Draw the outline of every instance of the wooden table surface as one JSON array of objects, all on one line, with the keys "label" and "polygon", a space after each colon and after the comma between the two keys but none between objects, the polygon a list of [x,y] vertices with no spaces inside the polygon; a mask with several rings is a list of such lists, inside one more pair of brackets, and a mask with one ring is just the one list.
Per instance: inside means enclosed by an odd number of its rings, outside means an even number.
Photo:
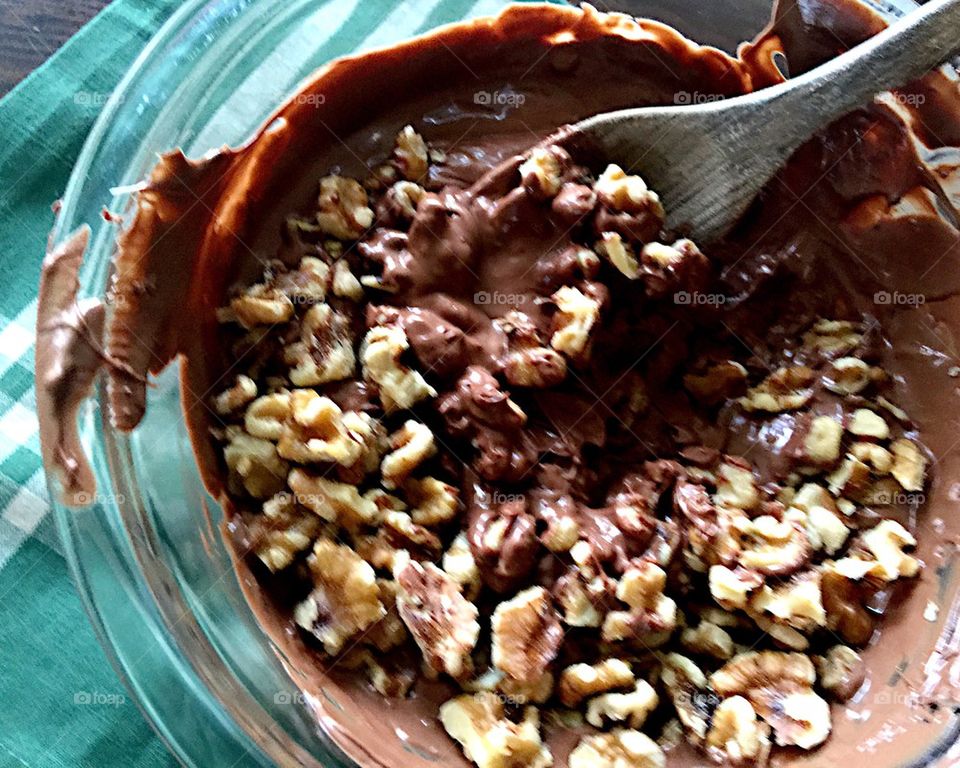
[{"label": "wooden table surface", "polygon": [[110,0],[0,0],[0,95],[5,93],[48,58],[53,53],[73,34],[100,10],[108,4]]}]

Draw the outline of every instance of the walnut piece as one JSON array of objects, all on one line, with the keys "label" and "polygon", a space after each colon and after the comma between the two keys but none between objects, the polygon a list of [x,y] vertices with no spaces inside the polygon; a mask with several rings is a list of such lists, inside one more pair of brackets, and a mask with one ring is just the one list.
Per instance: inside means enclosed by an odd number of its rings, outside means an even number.
[{"label": "walnut piece", "polygon": [[353,179],[335,175],[330,175],[321,179],[318,201],[317,225],[324,233],[341,240],[349,240],[359,238],[374,222],[374,212],[368,205],[367,193],[360,183]]},{"label": "walnut piece", "polygon": [[812,690],[816,675],[813,663],[805,654],[770,651],[750,652],[736,656],[710,677],[710,685],[724,698],[737,695],[747,698],[761,718],[772,727],[776,744],[793,745],[810,750],[822,743],[828,736],[832,727],[829,705]]},{"label": "walnut piece", "polygon": [[905,548],[916,546],[916,538],[898,522],[888,519],[883,520],[874,527],[860,535],[860,540],[867,553],[855,552],[851,556],[840,559],[834,565],[835,571],[852,580],[859,580],[869,575],[888,582],[899,578],[916,576],[920,569],[920,561],[904,552]]},{"label": "walnut piece", "polygon": [[425,178],[428,170],[429,158],[427,145],[422,136],[414,130],[413,126],[407,125],[396,135],[393,157],[398,168],[405,179],[414,182],[419,182]]},{"label": "walnut piece", "polygon": [[288,346],[284,351],[284,360],[291,367],[289,375],[291,381],[295,386],[310,387],[353,377],[356,363],[352,340],[350,334],[348,318],[325,303],[311,306],[304,316],[301,325],[300,340]]},{"label": "walnut piece", "polygon": [[733,696],[720,702],[713,714],[710,729],[707,734],[705,744],[707,751],[718,763],[737,765],[764,765],[770,748],[769,728],[757,719],[757,715],[751,703],[743,696]]},{"label": "walnut piece", "polygon": [[387,413],[410,408],[416,403],[426,398],[435,397],[437,393],[426,381],[420,373],[412,370],[400,362],[400,357],[409,347],[409,342],[403,329],[395,326],[375,326],[368,331],[361,346],[361,358],[363,366],[363,375],[366,380],[375,383],[378,388],[381,402]]},{"label": "walnut piece", "polygon": [[224,416],[236,412],[252,401],[257,396],[257,385],[252,379],[244,375],[238,375],[236,379],[234,385],[217,395],[213,400],[213,406],[216,413]]},{"label": "walnut piece", "polygon": [[350,468],[369,453],[373,453],[372,466],[376,467],[379,457],[379,444],[382,438],[382,431],[376,421],[367,414],[353,411],[344,412],[329,398],[319,395],[314,389],[292,390],[289,396],[290,414],[282,429],[278,444],[278,452],[282,458],[301,463],[322,462],[332,462]]},{"label": "walnut piece", "polygon": [[815,380],[815,374],[810,368],[803,366],[782,367],[771,374],[755,387],[749,389],[746,395],[739,400],[740,405],[748,412],[761,412],[776,413],[799,409],[808,403],[813,394],[813,384]]},{"label": "walnut piece", "polygon": [[263,517],[257,520],[254,551],[260,560],[273,572],[289,567],[298,553],[308,549],[321,528],[321,522],[318,517],[297,505],[292,495],[286,492],[280,492],[263,504]]},{"label": "walnut piece", "polygon": [[695,628],[685,628],[681,635],[681,644],[692,653],[710,656],[722,660],[726,660],[732,657],[734,653],[734,642],[729,633],[721,627],[707,620],[701,620]]},{"label": "walnut piece", "polygon": [[635,679],[629,664],[621,659],[608,659],[593,665],[582,663],[572,665],[563,670],[559,680],[558,693],[561,702],[568,707],[576,707],[583,699],[614,690],[623,689],[634,684]]},{"label": "walnut piece", "polygon": [[472,671],[471,654],[479,636],[478,612],[476,607],[462,596],[460,586],[447,574],[432,564],[409,560],[395,569],[395,578],[398,585],[397,605],[399,613],[430,666],[455,678],[463,677]]},{"label": "walnut piece", "polygon": [[901,438],[890,444],[890,451],[893,456],[893,465],[890,472],[905,491],[912,492],[923,491],[926,468],[926,459],[921,452],[917,444],[906,438]]},{"label": "walnut piece", "polygon": [[540,678],[556,657],[563,638],[563,629],[548,592],[542,587],[531,587],[497,606],[491,619],[492,635],[492,661],[494,666],[516,681],[528,682]]},{"label": "walnut piece", "polygon": [[556,147],[535,147],[530,153],[527,159],[520,165],[518,170],[524,187],[533,191],[541,197],[554,197],[560,189],[564,161],[569,159],[564,151]]},{"label": "walnut piece", "polygon": [[228,472],[228,488],[235,493],[245,492],[256,499],[267,499],[284,489],[288,465],[278,454],[276,445],[268,440],[251,436],[237,427],[229,427],[226,432],[227,442],[223,450]]},{"label": "walnut piece", "polygon": [[374,525],[382,519],[382,512],[373,500],[362,496],[355,485],[334,481],[300,468],[296,468],[289,473],[288,483],[298,502],[326,521],[335,523],[349,530],[354,530],[360,525]]},{"label": "walnut piece", "polygon": [[596,246],[597,253],[605,258],[622,274],[631,280],[637,279],[640,275],[640,262],[629,243],[625,243],[620,234],[615,232],[604,232]]},{"label": "walnut piece", "polygon": [[728,399],[742,394],[747,380],[747,371],[739,362],[728,360],[711,365],[702,373],[689,373],[684,375],[683,380],[684,386],[697,401],[708,406],[718,405]]},{"label": "walnut piece", "polygon": [[666,756],[659,745],[640,731],[624,729],[616,729],[608,733],[583,737],[569,757],[569,768],[666,768]]},{"label": "walnut piece", "polygon": [[641,729],[649,714],[658,706],[659,698],[651,685],[644,680],[637,680],[634,690],[626,693],[615,692],[602,694],[591,699],[588,703],[586,714],[586,722],[600,729],[609,724],[623,724],[634,729]]},{"label": "walnut piece", "polygon": [[480,768],[548,768],[554,763],[548,748],[542,742],[539,730],[539,716],[535,707],[528,707],[521,722],[515,723],[505,718],[503,701],[498,696],[488,693],[480,693],[472,695],[461,695],[443,704],[440,708],[440,720],[447,733],[462,746],[465,756]]},{"label": "walnut piece", "polygon": [[403,485],[405,496],[412,509],[411,514],[414,523],[426,526],[439,525],[450,521],[456,516],[459,506],[459,493],[456,488],[433,477],[427,477],[422,479],[408,479]]},{"label": "walnut piece", "polygon": [[381,465],[382,483],[388,489],[393,489],[402,485],[413,471],[422,463],[436,453],[436,446],[432,431],[425,424],[412,420],[407,420],[399,430],[390,436],[390,451],[383,459]]},{"label": "walnut piece", "polygon": [[590,338],[591,331],[599,319],[600,313],[600,303],[594,298],[585,294],[577,287],[563,286],[551,296],[551,300],[557,305],[558,311],[553,319],[553,331],[550,341],[551,347],[573,359],[585,357]]},{"label": "walnut piece", "polygon": [[644,211],[649,207],[652,201],[658,202],[658,198],[655,192],[651,191],[644,180],[639,175],[629,175],[619,166],[611,163],[603,172],[594,185],[594,190],[602,203],[614,210],[630,213],[636,213]]},{"label": "walnut piece", "polygon": [[666,571],[650,561],[642,561],[628,568],[617,586],[616,597],[631,608],[627,611],[610,611],[603,622],[602,638],[609,642],[641,638],[648,647],[662,644],[677,625],[677,607],[675,601],[665,595]]},{"label": "walnut piece", "polygon": [[314,635],[323,645],[327,654],[336,655],[341,651],[347,641],[370,627],[385,616],[386,611],[380,599],[380,591],[373,569],[348,546],[337,544],[327,539],[318,539],[307,562],[313,581],[313,589],[308,597],[296,607],[294,615],[296,623]]}]

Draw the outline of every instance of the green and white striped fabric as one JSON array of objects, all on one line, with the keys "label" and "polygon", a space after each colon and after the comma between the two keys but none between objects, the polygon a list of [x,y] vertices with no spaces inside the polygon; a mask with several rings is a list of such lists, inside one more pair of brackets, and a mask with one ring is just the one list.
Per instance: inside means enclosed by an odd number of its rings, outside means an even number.
[{"label": "green and white striped fabric", "polygon": [[[0,766],[154,768],[176,764],[144,721],[104,657],[71,584],[55,530],[41,468],[32,376],[36,291],[47,235],[53,223],[51,205],[61,194],[98,110],[145,44],[180,3],[176,0],[116,0],[37,71],[0,101],[0,443],[0,741]],[[392,3],[393,11],[383,14],[384,4],[354,0],[340,4],[341,27],[323,29],[329,47],[340,53],[369,48],[402,35],[411,35],[466,16],[490,14],[503,6],[502,0],[419,0]]]}]

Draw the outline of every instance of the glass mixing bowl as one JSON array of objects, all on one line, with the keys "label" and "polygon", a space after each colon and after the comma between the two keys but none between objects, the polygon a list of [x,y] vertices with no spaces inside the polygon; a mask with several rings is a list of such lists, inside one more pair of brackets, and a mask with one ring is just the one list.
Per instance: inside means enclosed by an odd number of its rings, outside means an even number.
[{"label": "glass mixing bowl", "polygon": [[[244,600],[218,528],[220,509],[202,487],[181,415],[177,374],[171,365],[149,390],[147,417],[132,435],[118,434],[103,417],[103,390],[99,388],[81,412],[82,438],[92,458],[100,490],[94,506],[77,510],[58,507],[57,517],[76,582],[103,645],[147,717],[175,755],[186,765],[202,767],[288,765],[339,767],[351,762],[323,735],[310,704],[296,690]],[[153,40],[112,97],[87,142],[66,191],[53,238],[58,244],[83,223],[92,226],[92,240],[81,275],[83,295],[103,296],[116,232],[100,215],[104,206],[120,214],[128,204],[130,188],[154,165],[157,152],[180,145],[193,157],[225,144],[241,144],[309,72],[335,57],[393,42],[461,18],[494,13],[507,3],[495,0],[453,4],[445,0],[193,0],[184,4]],[[769,0],[624,0],[615,8],[667,21],[691,37],[729,50],[757,33],[769,16]],[[898,755],[890,765],[927,764],[930,757]],[[938,750],[953,736],[944,723]]]}]

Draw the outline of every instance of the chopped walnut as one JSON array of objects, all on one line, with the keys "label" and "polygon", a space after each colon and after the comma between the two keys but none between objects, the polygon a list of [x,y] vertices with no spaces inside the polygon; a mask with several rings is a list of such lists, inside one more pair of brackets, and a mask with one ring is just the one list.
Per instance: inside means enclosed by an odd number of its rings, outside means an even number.
[{"label": "chopped walnut", "polygon": [[602,203],[614,210],[635,213],[641,212],[647,209],[651,201],[658,201],[657,195],[648,188],[644,180],[639,175],[629,175],[618,165],[610,164],[600,176],[594,186],[594,190]]},{"label": "chopped walnut", "polygon": [[851,452],[837,468],[827,475],[827,480],[831,492],[838,495],[843,494],[854,494],[863,490],[870,480],[870,467],[859,458]]},{"label": "chopped walnut", "polygon": [[893,458],[893,465],[890,472],[904,490],[911,492],[918,492],[923,490],[927,462],[917,444],[906,438],[901,438],[891,443],[889,448]]},{"label": "chopped walnut", "polygon": [[360,183],[353,179],[340,176],[332,175],[321,178],[318,202],[317,224],[324,233],[341,240],[349,240],[359,238],[374,222],[374,212],[368,205],[367,193]]},{"label": "chopped walnut", "polygon": [[686,731],[698,742],[706,736],[711,705],[711,695],[707,687],[707,678],[697,665],[692,660],[677,653],[669,653],[664,657],[661,672],[661,681],[673,704],[679,718]]},{"label": "chopped walnut", "polygon": [[717,491],[715,499],[718,505],[749,511],[756,507],[759,502],[759,494],[755,478],[750,468],[732,460],[727,460],[719,465],[717,472]]},{"label": "chopped walnut", "polygon": [[866,668],[863,661],[858,653],[848,646],[842,645],[836,645],[827,650],[826,655],[814,657],[821,687],[828,692],[838,701],[844,702],[852,698],[865,682]]},{"label": "chopped walnut", "polygon": [[390,490],[403,484],[414,469],[436,453],[436,446],[432,432],[425,424],[412,420],[407,420],[399,430],[390,436],[390,452],[382,459],[381,468],[383,485]]},{"label": "chopped walnut", "polygon": [[442,566],[445,572],[456,582],[460,585],[468,599],[472,599],[479,593],[481,586],[481,580],[480,573],[470,547],[465,533],[459,533],[443,556]]},{"label": "chopped walnut", "polygon": [[832,728],[829,705],[812,690],[816,675],[812,661],[805,654],[770,651],[750,652],[739,654],[710,677],[710,685],[724,698],[739,694],[747,698],[761,718],[771,726],[777,745],[795,745],[804,749],[811,749],[823,743]]},{"label": "chopped walnut", "polygon": [[739,396],[743,393],[747,378],[747,371],[739,362],[728,360],[711,365],[702,373],[689,373],[683,376],[683,385],[697,401],[708,406],[720,404],[730,398]]},{"label": "chopped walnut", "polygon": [[848,426],[848,431],[855,436],[883,440],[887,439],[890,433],[889,426],[882,416],[871,410],[864,408],[856,409],[851,415]]},{"label": "chopped walnut", "polygon": [[290,471],[288,482],[298,502],[325,520],[336,523],[350,530],[356,529],[360,525],[375,525],[383,517],[380,508],[369,498],[362,497],[355,485],[335,481],[299,468]]},{"label": "chopped walnut", "polygon": [[533,191],[542,197],[553,197],[558,193],[562,179],[563,165],[570,160],[565,151],[556,147],[535,147],[530,153],[529,157],[520,165],[518,170],[524,187]]},{"label": "chopped walnut", "polygon": [[856,323],[848,321],[839,321],[820,319],[804,335],[803,339],[805,348],[811,351],[817,352],[829,359],[837,358],[848,354],[860,344],[862,335]]},{"label": "chopped walnut", "polygon": [[340,545],[326,539],[319,539],[307,563],[313,578],[313,589],[309,596],[295,608],[295,622],[318,638],[329,655],[336,655],[342,650],[346,642],[378,621],[387,613],[380,599],[380,591],[373,569],[348,546]]},{"label": "chopped walnut", "polygon": [[616,729],[611,732],[582,738],[569,757],[569,768],[666,768],[666,756],[658,744],[640,731],[624,729]]},{"label": "chopped walnut", "polygon": [[718,604],[730,610],[746,608],[751,594],[763,585],[763,578],[760,574],[742,568],[732,569],[722,565],[714,565],[709,568],[709,587],[711,595]]},{"label": "chopped walnut", "polygon": [[752,704],[743,696],[733,696],[720,702],[713,714],[710,729],[707,734],[705,744],[707,751],[718,763],[737,765],[764,765],[770,748],[769,735],[769,728],[759,720]]},{"label": "chopped walnut", "polygon": [[681,635],[681,642],[686,649],[692,653],[710,656],[722,660],[726,660],[732,657],[734,653],[734,642],[729,633],[721,627],[709,621],[701,620],[696,628],[685,628]]},{"label": "chopped walnut", "polygon": [[312,306],[304,316],[301,326],[300,340],[288,346],[284,352],[284,361],[291,366],[289,377],[292,383],[299,387],[315,386],[352,377],[355,370],[355,357],[349,329],[349,321],[346,316],[324,303]]},{"label": "chopped walnut", "polygon": [[234,385],[217,395],[213,401],[213,407],[217,414],[225,416],[238,411],[252,401],[257,396],[257,385],[252,379],[244,375],[238,375],[236,379]]},{"label": "chopped walnut", "polygon": [[290,393],[284,391],[264,395],[256,399],[248,405],[244,415],[244,427],[251,435],[275,442],[279,440],[283,432],[285,423],[290,415]]},{"label": "chopped walnut", "polygon": [[826,615],[822,600],[820,574],[815,571],[806,571],[790,580],[774,586],[766,584],[751,597],[749,607],[751,612],[765,615],[777,622],[784,623],[799,630],[807,632],[826,625]]},{"label": "chopped walnut", "polygon": [[850,449],[850,454],[856,459],[868,465],[876,474],[883,475],[889,473],[893,466],[893,455],[885,448],[872,442],[857,442],[852,445]]},{"label": "chopped walnut", "polygon": [[533,587],[500,604],[494,612],[491,620],[492,632],[492,659],[494,666],[515,680],[528,682],[539,678],[556,657],[564,635],[560,621],[550,599],[549,593],[542,587]]},{"label": "chopped walnut", "polygon": [[591,332],[600,315],[600,303],[594,298],[585,294],[577,287],[563,286],[551,296],[551,300],[557,305],[558,311],[553,319],[553,333],[550,340],[551,347],[574,359],[583,358],[586,354]]},{"label": "chopped walnut", "polygon": [[396,136],[393,156],[397,166],[404,178],[410,181],[419,182],[425,178],[428,170],[429,159],[428,148],[422,136],[414,130],[413,126],[407,125]]},{"label": "chopped walnut", "polygon": [[301,463],[322,462],[331,462],[347,467],[353,466],[369,452],[374,454],[374,467],[379,456],[378,446],[382,439],[382,431],[376,421],[364,413],[349,411],[345,413],[330,399],[309,390],[295,390],[290,393],[290,415],[282,430],[278,445],[280,457]]},{"label": "chopped walnut", "polygon": [[423,526],[416,524],[407,513],[392,511],[384,515],[381,531],[389,545],[398,550],[404,550],[412,557],[417,560],[435,560],[440,556],[442,549],[442,543],[436,534]]},{"label": "chopped walnut", "polygon": [[887,581],[892,581],[902,577],[913,577],[920,571],[920,561],[904,552],[905,548],[916,546],[916,539],[899,523],[893,520],[883,520],[875,526],[861,534],[860,540],[867,553],[855,552],[850,556],[837,561],[834,565],[836,571],[848,578],[858,580],[868,575]]},{"label": "chopped walnut", "polygon": [[227,442],[223,450],[224,457],[228,470],[228,486],[231,491],[237,493],[245,492],[256,499],[268,499],[283,490],[289,465],[278,455],[276,445],[270,441],[252,436],[235,427],[230,427],[226,432]]},{"label": "chopped walnut", "polygon": [[459,493],[456,488],[433,477],[427,477],[423,479],[408,479],[403,485],[403,490],[412,510],[411,515],[413,521],[419,525],[432,526],[448,522],[456,516],[459,506]]},{"label": "chopped walnut", "polygon": [[462,596],[460,586],[446,573],[430,563],[420,563],[410,560],[396,568],[395,576],[399,589],[397,600],[398,611],[430,666],[455,678],[471,674],[472,669],[471,654],[479,636],[478,612],[476,607]]},{"label": "chopped walnut", "polygon": [[635,678],[629,664],[621,659],[605,659],[594,665],[582,663],[572,665],[563,670],[559,680],[558,693],[561,702],[568,707],[576,707],[583,700],[601,693],[627,688],[635,684]]},{"label": "chopped walnut", "polygon": [[508,338],[509,350],[504,360],[504,375],[509,383],[518,386],[544,388],[554,386],[563,381],[567,373],[567,366],[565,358],[555,350],[545,346],[538,329],[526,314],[516,311],[512,311],[494,322]]},{"label": "chopped walnut", "polygon": [[289,566],[297,554],[308,549],[321,528],[321,522],[317,517],[300,507],[289,493],[281,492],[263,503],[263,518],[258,518],[254,538],[254,551],[258,558],[272,571],[279,571]]},{"label": "chopped walnut", "polygon": [[354,301],[359,301],[363,299],[364,295],[363,287],[360,282],[351,270],[347,260],[341,259],[334,263],[332,277],[332,288],[334,295]]},{"label": "chopped walnut", "polygon": [[[794,496],[784,516],[787,520],[799,519],[804,525],[811,547],[815,550],[822,550],[831,555],[839,551],[848,538],[849,530],[839,515],[838,507],[829,493],[823,487],[813,483],[808,483],[801,487]],[[849,479],[843,485],[849,485]]]},{"label": "chopped walnut", "polygon": [[396,608],[400,587],[395,580],[379,578],[377,582],[380,592],[380,598],[386,612],[383,618],[368,628],[363,639],[365,643],[384,653],[403,644],[409,637],[406,627]]},{"label": "chopped walnut", "polygon": [[835,464],[840,457],[843,432],[843,425],[830,416],[816,416],[811,422],[803,441],[802,455],[805,462],[818,467],[829,467]]},{"label": "chopped walnut", "polygon": [[763,412],[776,413],[799,409],[808,403],[813,394],[814,372],[809,368],[804,366],[783,367],[772,373],[758,385],[748,390],[747,394],[738,401],[747,412]]},{"label": "chopped walnut", "polygon": [[409,347],[409,342],[402,328],[394,326],[376,326],[368,331],[361,347],[361,357],[363,364],[363,374],[365,379],[377,385],[384,410],[388,413],[409,408],[423,399],[436,396],[436,391],[426,381],[421,374],[408,368],[400,361],[400,357]]},{"label": "chopped walnut", "polygon": [[604,232],[597,244],[596,249],[599,254],[604,257],[622,274],[632,280],[637,279],[640,275],[640,262],[629,243],[625,243],[620,234],[615,232]]},{"label": "chopped walnut", "polygon": [[447,733],[462,746],[465,756],[480,768],[549,768],[553,763],[552,756],[540,738],[538,713],[535,707],[527,707],[522,722],[516,723],[505,718],[503,701],[496,695],[488,693],[480,693],[473,695],[461,695],[443,704],[440,708],[440,720]]},{"label": "chopped walnut", "polygon": [[588,723],[598,728],[611,724],[623,724],[634,729],[641,729],[649,714],[658,706],[659,698],[651,685],[644,680],[637,680],[634,690],[626,693],[605,693],[590,700],[587,707],[586,718]]},{"label": "chopped walnut", "polygon": [[259,284],[249,288],[242,294],[232,299],[229,305],[229,315],[231,319],[235,319],[245,328],[250,329],[260,326],[270,326],[280,323],[285,323],[294,316],[294,306],[290,298],[277,288],[266,284]]},{"label": "chopped walnut", "polygon": [[828,390],[841,395],[851,395],[860,394],[874,379],[873,369],[866,362],[854,357],[842,357],[831,362],[829,372],[823,377],[824,385]]},{"label": "chopped walnut", "polygon": [[812,548],[804,527],[795,521],[778,519],[769,515],[762,515],[753,519],[739,517],[734,520],[734,526],[741,538],[741,550],[739,562],[743,567],[766,575],[777,576],[784,576],[795,572],[811,559]]},{"label": "chopped walnut", "polygon": [[632,566],[625,572],[618,585],[616,595],[618,599],[630,606],[629,611],[611,611],[603,622],[602,638],[609,642],[642,637],[646,645],[654,646],[665,641],[677,625],[677,607],[675,601],[665,595],[663,591],[666,584],[666,573],[662,568],[648,561],[643,561]]}]

